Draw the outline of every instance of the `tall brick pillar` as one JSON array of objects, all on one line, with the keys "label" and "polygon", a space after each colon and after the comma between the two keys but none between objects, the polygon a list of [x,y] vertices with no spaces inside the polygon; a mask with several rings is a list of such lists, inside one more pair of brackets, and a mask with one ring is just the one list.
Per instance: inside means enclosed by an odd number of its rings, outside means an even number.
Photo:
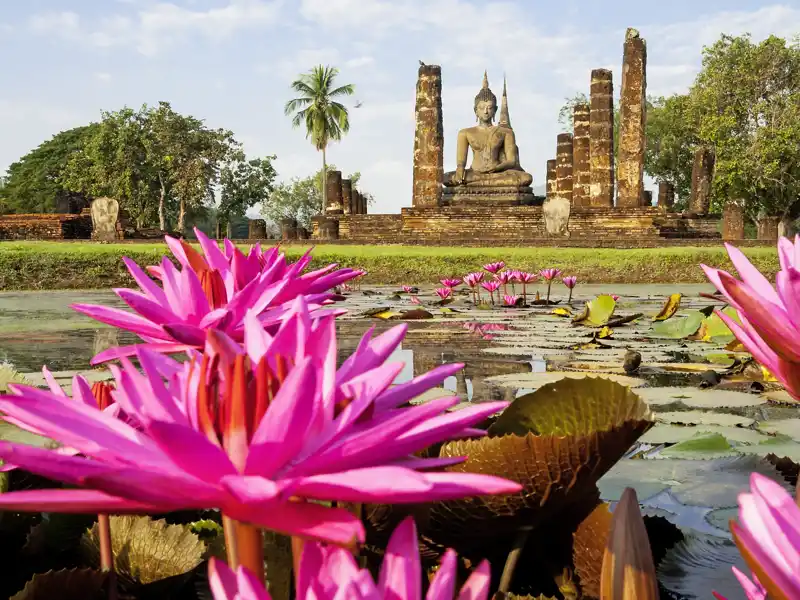
[{"label": "tall brick pillar", "polygon": [[352,214],[362,214],[360,210],[360,192],[356,188],[352,188]]},{"label": "tall brick pillar", "polygon": [[549,159],[546,164],[546,198],[549,199],[554,197],[556,189],[557,165],[557,159]]},{"label": "tall brick pillar", "polygon": [[442,88],[441,67],[437,65],[425,65],[419,67],[416,94],[416,127],[414,147],[413,182],[413,191],[412,206],[417,207],[440,206],[442,201],[443,157],[444,139],[442,113]]},{"label": "tall brick pillar", "polygon": [[663,182],[659,182],[658,187],[658,206],[665,208],[668,212],[672,209],[674,205],[675,191],[673,183]]},{"label": "tall brick pillar", "polygon": [[766,215],[759,215],[757,222],[757,239],[761,241],[768,241],[773,242],[778,240],[778,230],[780,222],[780,218]]},{"label": "tall brick pillar", "polygon": [[353,206],[352,181],[349,179],[342,179],[342,202],[343,214],[347,215],[354,214]]},{"label": "tall brick pillar", "polygon": [[692,175],[690,204],[689,212],[700,215],[704,215],[708,214],[710,207],[710,198],[715,162],[715,154],[713,149],[706,147],[700,147],[695,152]]},{"label": "tall brick pillar", "polygon": [[723,209],[723,215],[722,236],[723,240],[743,240],[745,235],[744,226],[744,214],[742,205],[736,201],[727,201]]},{"label": "tall brick pillar", "polygon": [[327,171],[327,200],[326,215],[339,215],[343,214],[342,199],[342,173],[339,171]]},{"label": "tall brick pillar", "polygon": [[617,194],[616,207],[621,208],[633,208],[641,205],[644,191],[643,176],[644,172],[646,101],[646,44],[636,29],[628,28],[624,45],[621,90],[619,149],[617,171]]},{"label": "tall brick pillar", "polygon": [[614,143],[613,78],[611,70],[601,69],[594,69],[591,74],[590,125],[590,170],[591,174],[590,197],[591,206],[604,207],[612,207],[614,203]]},{"label": "tall brick pillar", "polygon": [[590,168],[590,106],[587,102],[574,105],[573,118],[574,125],[573,146],[573,198],[572,205],[576,207],[589,206],[590,200],[591,175]]},{"label": "tall brick pillar", "polygon": [[556,180],[555,191],[555,196],[564,198],[572,202],[573,194],[573,135],[568,133],[562,133],[557,136]]},{"label": "tall brick pillar", "polygon": [[365,194],[361,194],[360,196],[361,200],[361,207],[362,213],[360,213],[365,215],[368,214],[368,199],[366,195]]}]

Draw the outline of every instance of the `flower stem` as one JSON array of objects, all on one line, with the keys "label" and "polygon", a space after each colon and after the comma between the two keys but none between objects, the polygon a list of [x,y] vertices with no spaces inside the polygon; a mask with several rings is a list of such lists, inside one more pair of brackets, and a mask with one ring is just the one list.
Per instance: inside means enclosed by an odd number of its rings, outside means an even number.
[{"label": "flower stem", "polygon": [[224,537],[227,557],[227,562],[230,569],[235,570],[239,567],[239,560],[237,544],[236,527],[236,522],[228,517],[224,515],[222,516]]},{"label": "flower stem", "polygon": [[548,281],[548,286],[547,290],[546,303],[548,306],[550,303],[550,296],[552,281]]},{"label": "flower stem", "polygon": [[236,544],[239,562],[239,566],[245,567],[261,582],[266,582],[264,564],[264,554],[263,547],[264,543],[262,530],[252,525],[240,522],[236,522],[235,527]]},{"label": "flower stem", "polygon": [[108,573],[108,600],[116,600],[117,596],[117,590],[111,535],[110,518],[108,514],[98,514],[98,531],[100,550],[100,560],[101,570]]},{"label": "flower stem", "polygon": [[573,293],[573,289],[571,287],[569,291],[569,295],[568,299],[567,304],[571,304],[572,297]]},{"label": "flower stem", "polygon": [[302,538],[295,536],[291,536],[291,543],[293,562],[294,575],[296,580],[299,574],[300,564],[305,542]]},{"label": "flower stem", "polygon": [[507,557],[501,577],[498,589],[498,593],[507,594],[511,585],[515,569],[523,550],[530,532],[531,528],[526,527],[518,531],[514,544]]}]

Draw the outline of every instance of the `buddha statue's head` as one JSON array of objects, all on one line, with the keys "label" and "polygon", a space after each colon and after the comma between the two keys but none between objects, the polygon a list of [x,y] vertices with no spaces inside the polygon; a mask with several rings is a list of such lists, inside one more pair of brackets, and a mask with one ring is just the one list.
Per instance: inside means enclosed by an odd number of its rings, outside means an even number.
[{"label": "buddha statue's head", "polygon": [[492,124],[497,111],[497,99],[493,92],[489,88],[487,73],[485,71],[481,91],[475,96],[474,109],[477,120],[482,124]]}]

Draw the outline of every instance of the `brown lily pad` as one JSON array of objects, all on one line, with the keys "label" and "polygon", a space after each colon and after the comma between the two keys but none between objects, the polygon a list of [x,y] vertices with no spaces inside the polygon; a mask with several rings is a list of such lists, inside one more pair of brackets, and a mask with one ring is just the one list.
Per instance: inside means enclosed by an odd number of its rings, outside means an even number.
[{"label": "brown lily pad", "polygon": [[602,503],[597,506],[592,513],[581,522],[573,536],[573,560],[576,574],[579,579],[582,594],[586,597],[593,598],[600,598],[600,581],[603,556],[611,525],[612,514],[607,503]]},{"label": "brown lily pad", "polygon": [[103,589],[108,575],[104,573],[90,569],[66,569],[57,571],[50,571],[35,575],[20,592],[11,597],[11,600],[99,600],[104,598]]}]

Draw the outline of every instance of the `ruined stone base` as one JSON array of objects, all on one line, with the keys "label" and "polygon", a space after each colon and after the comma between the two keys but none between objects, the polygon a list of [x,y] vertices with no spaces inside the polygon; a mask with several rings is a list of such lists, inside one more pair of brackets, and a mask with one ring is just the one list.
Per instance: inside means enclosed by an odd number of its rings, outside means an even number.
[{"label": "ruined stone base", "polygon": [[508,206],[531,205],[541,205],[542,199],[537,200],[531,187],[481,187],[463,185],[444,188],[442,201],[444,206],[472,205],[499,205]]}]

